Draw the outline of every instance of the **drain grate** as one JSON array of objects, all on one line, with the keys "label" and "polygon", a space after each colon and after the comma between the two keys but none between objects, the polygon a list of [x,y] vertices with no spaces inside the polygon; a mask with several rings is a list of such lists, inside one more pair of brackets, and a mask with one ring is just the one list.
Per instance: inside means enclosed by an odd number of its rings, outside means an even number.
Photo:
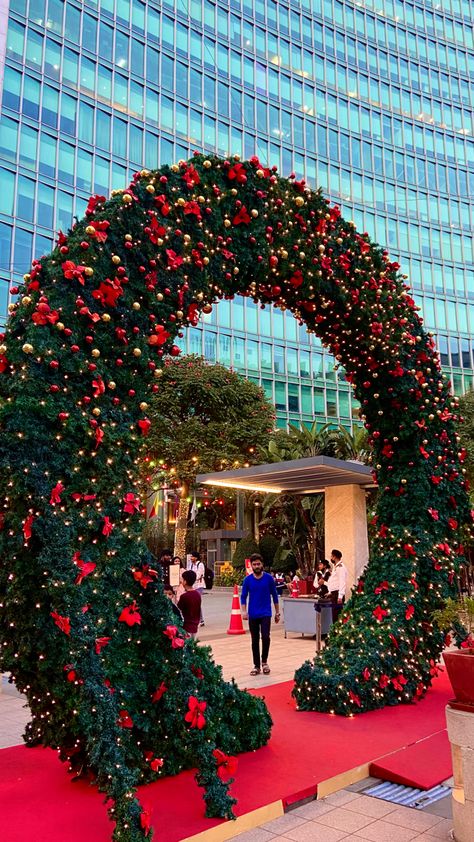
[{"label": "drain grate", "polygon": [[422,790],[389,782],[385,782],[364,790],[364,794],[404,806],[419,809],[423,809],[450,794],[451,790],[449,787],[442,785],[435,786],[429,790]]}]

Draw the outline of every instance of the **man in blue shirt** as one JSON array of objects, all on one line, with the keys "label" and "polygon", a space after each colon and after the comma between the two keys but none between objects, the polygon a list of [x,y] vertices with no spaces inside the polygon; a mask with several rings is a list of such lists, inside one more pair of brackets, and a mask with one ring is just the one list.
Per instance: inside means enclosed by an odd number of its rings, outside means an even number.
[{"label": "man in blue shirt", "polygon": [[[244,579],[241,595],[241,603],[243,610],[243,619],[248,619],[251,636],[254,667],[251,671],[250,675],[258,675],[262,670],[265,675],[271,673],[267,662],[270,645],[270,631],[272,611],[271,604],[272,597],[275,607],[275,622],[278,623],[280,619],[278,595],[273,577],[264,571],[262,555],[254,553],[250,558],[253,572]],[[262,652],[260,658],[260,633],[262,641]],[[247,613],[247,597],[249,597],[248,616]]]}]

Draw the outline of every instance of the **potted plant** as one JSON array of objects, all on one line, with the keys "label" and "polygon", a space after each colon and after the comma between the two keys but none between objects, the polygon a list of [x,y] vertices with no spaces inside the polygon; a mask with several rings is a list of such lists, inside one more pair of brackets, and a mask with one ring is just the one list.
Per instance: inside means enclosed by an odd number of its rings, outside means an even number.
[{"label": "potted plant", "polygon": [[442,630],[453,631],[457,641],[461,641],[458,649],[444,652],[443,657],[447,671],[455,696],[456,703],[474,712],[474,598],[468,597],[460,601],[449,598],[443,608],[433,613],[433,619]]}]

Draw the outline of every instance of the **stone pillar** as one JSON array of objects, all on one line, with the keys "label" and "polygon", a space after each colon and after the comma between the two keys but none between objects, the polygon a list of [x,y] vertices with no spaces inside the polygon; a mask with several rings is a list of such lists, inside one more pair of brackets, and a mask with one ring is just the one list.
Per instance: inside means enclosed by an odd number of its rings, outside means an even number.
[{"label": "stone pillar", "polygon": [[342,552],[342,559],[349,572],[348,583],[349,591],[346,595],[347,600],[350,591],[367,564],[369,555],[368,548],[368,542],[366,500],[365,489],[358,485],[344,485],[325,488],[325,557],[329,559],[331,550],[335,548]]},{"label": "stone pillar", "polygon": [[454,834],[455,842],[472,842],[474,834],[474,713],[456,709],[448,705],[446,709],[448,736],[451,744],[454,784],[452,792],[452,799]]}]

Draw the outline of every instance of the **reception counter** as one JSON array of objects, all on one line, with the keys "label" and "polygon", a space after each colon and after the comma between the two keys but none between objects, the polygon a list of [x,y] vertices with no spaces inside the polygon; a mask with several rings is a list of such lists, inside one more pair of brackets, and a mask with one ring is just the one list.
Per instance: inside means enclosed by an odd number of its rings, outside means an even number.
[{"label": "reception counter", "polygon": [[[320,602],[314,598],[310,597],[301,597],[295,598],[287,597],[283,597],[281,601],[283,605],[283,609],[285,630],[285,639],[288,632],[295,632],[312,636],[316,634],[317,642],[321,635],[327,634],[332,622],[332,603]],[[320,609],[316,611],[316,606]]]}]

